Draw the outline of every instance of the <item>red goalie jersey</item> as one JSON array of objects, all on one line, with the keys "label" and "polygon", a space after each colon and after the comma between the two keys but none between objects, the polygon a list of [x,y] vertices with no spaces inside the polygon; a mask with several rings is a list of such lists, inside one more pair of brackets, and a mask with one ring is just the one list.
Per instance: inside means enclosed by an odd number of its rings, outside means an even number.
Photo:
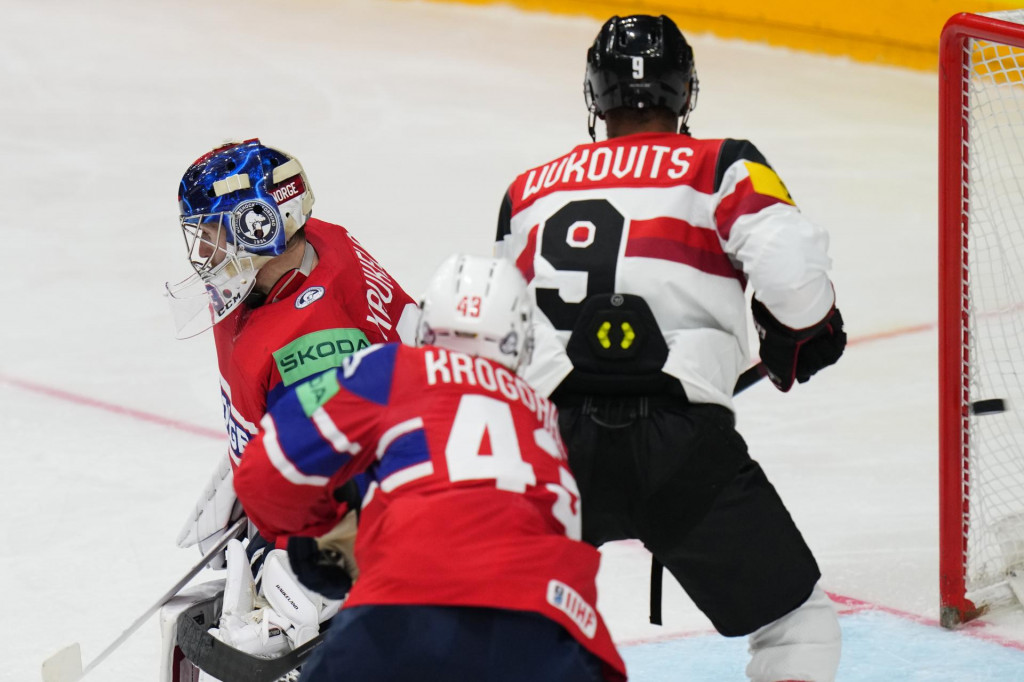
[{"label": "red goalie jersey", "polygon": [[305,224],[306,237],[320,261],[308,276],[282,277],[283,290],[271,292],[275,302],[256,307],[243,306],[214,327],[220,373],[225,424],[229,435],[229,452],[235,466],[267,408],[290,387],[326,369],[339,366],[344,358],[375,343],[410,341],[417,309],[412,299],[344,227],[311,218]]},{"label": "red goalie jersey", "polygon": [[595,604],[599,552],[580,541],[579,498],[558,431],[556,409],[510,371],[493,362],[430,346],[419,348],[391,344],[373,347],[348,359],[342,368],[325,372],[283,396],[262,420],[260,435],[250,443],[235,478],[237,493],[252,521],[270,541],[286,535],[322,535],[333,527],[342,513],[331,492],[359,472],[366,472],[371,482],[365,494],[355,550],[360,574],[344,606],[378,604],[475,606],[536,612],[558,623],[604,663],[606,680],[622,680],[625,669]]}]

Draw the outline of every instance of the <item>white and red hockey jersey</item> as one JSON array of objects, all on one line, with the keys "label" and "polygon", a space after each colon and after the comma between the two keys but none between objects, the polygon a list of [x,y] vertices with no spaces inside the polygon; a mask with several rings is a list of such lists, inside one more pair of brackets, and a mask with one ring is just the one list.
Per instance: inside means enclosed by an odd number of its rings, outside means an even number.
[{"label": "white and red hockey jersey", "polygon": [[276,301],[256,307],[244,305],[214,327],[221,383],[224,418],[229,437],[229,453],[235,466],[251,437],[257,433],[259,421],[269,405],[291,386],[329,368],[339,366],[344,358],[372,344],[396,341],[412,342],[419,311],[414,301],[344,227],[309,218],[304,228],[306,238],[320,259],[308,276],[289,278],[287,289],[275,291]]},{"label": "white and red hockey jersey", "polygon": [[535,350],[525,376],[543,395],[549,395],[573,368],[565,349],[581,303],[593,294],[617,293],[641,295],[650,306],[670,350],[662,371],[680,380],[690,401],[732,406],[731,395],[737,376],[750,364],[747,322],[746,284],[782,323],[798,330],[820,321],[835,303],[829,275],[828,234],[801,214],[779,177],[752,143],[741,140],[703,140],[675,133],[641,133],[578,146],[569,153],[520,175],[510,186],[499,217],[495,254],[515,261],[529,283],[541,314],[535,316]]},{"label": "white and red hockey jersey", "polygon": [[569,471],[553,405],[507,369],[488,360],[438,348],[388,344],[370,348],[345,361],[343,367],[322,374],[281,397],[263,419],[259,436],[250,442],[234,480],[237,492],[251,520],[271,542],[289,535],[320,536],[332,528],[346,509],[333,500],[332,491],[362,471],[371,479],[364,497],[355,549],[360,574],[344,605],[388,604],[472,606],[532,611],[557,622],[605,663],[606,680],[624,680],[624,665],[596,608],[596,577],[600,557],[595,548],[580,541],[580,507],[576,482]]}]

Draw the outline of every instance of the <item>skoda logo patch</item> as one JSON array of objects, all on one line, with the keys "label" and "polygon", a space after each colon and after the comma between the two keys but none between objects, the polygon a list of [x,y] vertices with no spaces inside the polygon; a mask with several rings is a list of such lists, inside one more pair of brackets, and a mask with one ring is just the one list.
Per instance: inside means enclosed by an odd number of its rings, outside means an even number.
[{"label": "skoda logo patch", "polygon": [[275,241],[280,229],[276,210],[267,202],[260,200],[250,200],[239,204],[235,209],[232,215],[232,225],[233,231],[241,245],[249,248],[260,247]]},{"label": "skoda logo patch", "polygon": [[313,286],[302,292],[296,299],[295,306],[298,310],[306,307],[323,297],[325,291],[324,287],[318,286]]}]

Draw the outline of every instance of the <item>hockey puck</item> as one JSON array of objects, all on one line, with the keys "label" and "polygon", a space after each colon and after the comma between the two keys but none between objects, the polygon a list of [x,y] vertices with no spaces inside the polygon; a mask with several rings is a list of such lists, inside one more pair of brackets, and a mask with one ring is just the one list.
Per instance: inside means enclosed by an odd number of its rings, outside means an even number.
[{"label": "hockey puck", "polygon": [[973,402],[970,406],[971,413],[975,415],[985,415],[1006,412],[1005,400],[1001,399],[987,399]]}]

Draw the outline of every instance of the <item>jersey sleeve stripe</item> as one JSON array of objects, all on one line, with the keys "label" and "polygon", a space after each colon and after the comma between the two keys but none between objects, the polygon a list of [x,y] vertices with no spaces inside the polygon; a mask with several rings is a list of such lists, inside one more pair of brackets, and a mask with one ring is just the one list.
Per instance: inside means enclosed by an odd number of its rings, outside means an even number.
[{"label": "jersey sleeve stripe", "polygon": [[381,440],[381,449],[377,450],[381,461],[375,473],[383,491],[387,492],[408,481],[434,473],[427,440],[422,419],[416,418],[397,425],[388,431]]},{"label": "jersey sleeve stripe", "polygon": [[406,467],[395,472],[380,481],[380,488],[382,492],[389,493],[404,484],[416,479],[431,475],[434,470],[430,460]]},{"label": "jersey sleeve stripe", "polygon": [[646,257],[670,261],[690,266],[708,274],[737,279],[742,284],[746,284],[742,272],[736,269],[723,250],[717,234],[714,230],[696,227],[685,221],[673,218],[663,217],[649,220],[631,220],[624,256],[629,257]]},{"label": "jersey sleeve stripe", "polygon": [[278,432],[272,416],[268,413],[260,423],[264,430],[264,447],[270,461],[278,472],[289,482],[296,485],[307,485],[321,487],[328,485],[329,477],[313,475],[307,475],[301,472],[288,458],[285,454],[278,438]]},{"label": "jersey sleeve stripe", "polygon": [[404,435],[414,431],[421,431],[425,428],[422,418],[417,417],[400,423],[395,425],[390,428],[381,436],[376,454],[378,459],[382,459],[387,450],[391,447],[392,443],[399,438]]},{"label": "jersey sleeve stripe", "polygon": [[[351,460],[352,448],[347,437],[339,431],[325,414],[318,419],[309,419],[299,397],[294,391],[279,399],[261,423],[264,427],[270,420],[275,429],[277,446],[289,465],[279,468],[283,475],[288,467],[293,468],[297,475],[306,476],[316,480],[329,478]],[[329,442],[331,447],[325,447],[325,441]],[[338,449],[343,444],[345,449]]]},{"label": "jersey sleeve stripe", "polygon": [[751,178],[747,177],[738,182],[735,190],[721,201],[715,213],[715,217],[719,235],[724,240],[728,240],[733,224],[741,217],[755,214],[767,207],[779,204],[792,206],[792,203],[771,195],[761,194],[755,191]]},{"label": "jersey sleeve stripe", "polygon": [[357,443],[350,441],[347,437],[335,424],[325,410],[321,407],[314,411],[311,417],[313,422],[324,439],[330,442],[335,451],[340,454],[346,454],[357,455],[361,450],[361,446]]}]

